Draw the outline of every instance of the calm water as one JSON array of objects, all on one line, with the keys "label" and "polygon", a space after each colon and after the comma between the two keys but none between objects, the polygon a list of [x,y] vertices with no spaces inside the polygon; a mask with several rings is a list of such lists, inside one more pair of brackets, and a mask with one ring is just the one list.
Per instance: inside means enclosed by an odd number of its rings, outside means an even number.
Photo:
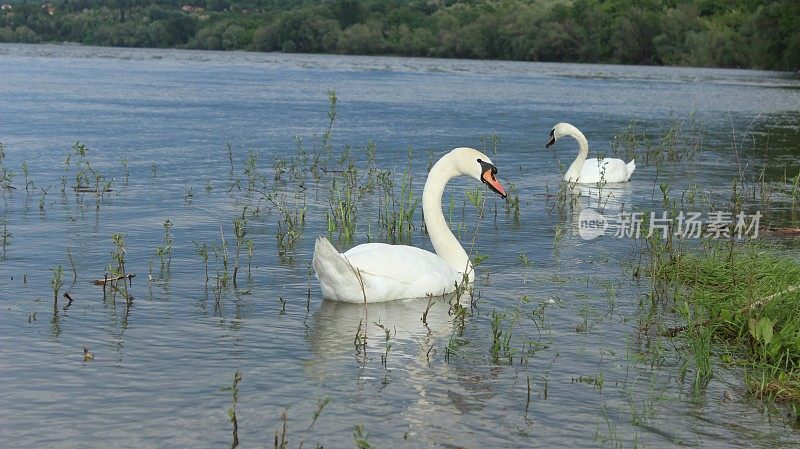
[{"label": "calm water", "polygon": [[[287,409],[289,447],[352,447],[354,426],[362,423],[368,441],[376,447],[556,447],[718,445],[797,447],[800,434],[781,413],[749,398],[739,372],[716,365],[712,382],[698,395],[692,392],[693,363],[681,344],[639,333],[647,284],[632,277],[630,267],[639,258],[635,241],[607,237],[585,242],[575,234],[575,215],[555,213],[560,165],[574,158],[575,143],[564,140],[552,151],[543,149],[553,123],[567,120],[585,131],[592,148],[604,152],[631,121],[657,136],[673,122],[703,123],[703,148],[692,163],[645,164],[640,155],[633,183],[613,190],[609,207],[654,207],[660,199],[658,184],[669,180],[676,196],[695,182],[723,208],[732,177],[740,170],[750,178],[765,166],[770,182],[797,174],[800,134],[800,78],[775,72],[471,61],[0,45],[0,135],[15,188],[0,198],[0,224],[12,235],[0,261],[0,442],[5,447],[220,447],[232,443],[232,426],[226,413],[233,400],[229,388],[237,369],[242,373],[237,411],[241,447],[269,447]],[[298,137],[309,153],[320,147],[328,122],[328,90],[335,90],[338,100],[333,142],[337,155],[349,145],[360,164],[369,141],[376,145],[378,168],[392,170],[398,185],[412,147],[415,190],[420,196],[429,158],[459,145],[489,151],[504,183],[513,182],[522,200],[520,224],[505,214],[502,202],[487,192],[487,216],[480,220],[462,192],[478,185],[460,180],[446,195],[454,203],[453,220],[472,251],[490,256],[479,268],[475,291],[480,297],[461,328],[443,301],[433,303],[423,324],[426,299],[363,307],[324,302],[308,269],[316,235],[325,235],[331,175],[307,180],[303,190],[287,179],[273,181],[273,161],[296,154]],[[294,204],[301,191],[307,204],[306,224],[291,263],[278,257],[276,242],[278,215],[257,193],[247,192],[244,165],[249,152],[259,152],[257,169]],[[221,244],[220,228],[232,245],[233,223],[247,204],[250,214],[247,231],[255,246],[249,271],[244,254],[237,287],[214,291],[214,277],[223,265],[211,253],[209,284],[195,244]],[[132,305],[109,297],[89,282],[106,274],[116,231],[127,236],[126,268],[135,274]],[[87,145],[91,167],[113,181],[113,191],[96,206],[93,194],[74,195],[75,141]],[[356,244],[376,235],[377,194],[362,198]],[[511,356],[492,357],[492,312],[504,314],[499,328],[510,337]],[[50,267],[64,266],[65,286],[74,302],[53,307]],[[162,270],[156,249],[163,241],[165,219],[173,222],[172,262]],[[352,343],[361,321],[368,323],[366,355]],[[417,211],[413,244],[430,249]],[[776,212],[761,225],[792,222],[796,217]],[[319,399],[332,400],[309,430]],[[501,138],[495,155],[487,138],[494,132]],[[383,332],[375,323],[391,329],[388,357]],[[95,353],[94,361],[83,362],[83,346]],[[579,197],[576,208],[592,205],[592,198]],[[25,191],[24,163],[32,186]],[[742,151],[732,151],[732,135]]]}]

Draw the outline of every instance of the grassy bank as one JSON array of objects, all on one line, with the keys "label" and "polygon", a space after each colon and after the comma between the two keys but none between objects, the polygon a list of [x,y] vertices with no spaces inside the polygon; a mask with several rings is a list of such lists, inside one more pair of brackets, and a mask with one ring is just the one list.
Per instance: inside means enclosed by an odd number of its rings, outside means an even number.
[{"label": "grassy bank", "polygon": [[696,389],[702,388],[712,376],[714,358],[718,358],[721,364],[740,367],[746,379],[747,388],[754,396],[767,401],[787,402],[796,417],[800,403],[800,264],[796,255],[764,242],[708,241],[694,249],[665,258],[661,258],[656,281],[672,291],[674,309],[684,323],[680,326],[668,329],[666,333],[684,338],[695,358],[694,384]]}]

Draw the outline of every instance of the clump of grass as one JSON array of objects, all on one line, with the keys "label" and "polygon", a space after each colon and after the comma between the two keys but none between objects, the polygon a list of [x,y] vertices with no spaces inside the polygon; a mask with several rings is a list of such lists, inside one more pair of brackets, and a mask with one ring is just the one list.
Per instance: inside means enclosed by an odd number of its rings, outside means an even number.
[{"label": "clump of grass", "polygon": [[205,243],[200,244],[193,242],[196,248],[197,254],[203,260],[205,272],[205,282],[207,283],[209,279],[208,272],[208,266],[209,256],[208,245]]},{"label": "clump of grass", "polygon": [[13,234],[8,231],[8,228],[6,224],[3,225],[3,230],[2,234],[0,234],[3,252],[5,254],[7,247],[10,245]]},{"label": "clump of grass", "polygon": [[723,361],[744,367],[751,391],[757,397],[771,400],[775,399],[788,401],[795,406],[800,403],[800,262],[761,243],[738,243],[731,241],[707,243],[701,250],[675,258],[661,273],[669,281],[677,285],[675,301],[687,326],[670,330],[675,334],[684,331],[695,354],[697,371],[694,382],[702,384],[711,376],[711,343],[718,344],[724,354]]},{"label": "clump of grass", "polygon": [[54,293],[54,302],[57,302],[58,296],[59,291],[63,285],[63,265],[59,265],[55,267],[49,269],[53,273],[51,279],[51,286]]},{"label": "clump of grass", "polygon": [[505,209],[507,217],[513,218],[513,223],[518,226],[520,225],[520,218],[521,214],[520,207],[520,200],[517,188],[512,182],[509,182],[507,191],[508,193],[507,198],[504,204]]},{"label": "clump of grass", "polygon": [[352,169],[346,171],[341,181],[336,179],[331,183],[330,202],[330,207],[327,213],[327,228],[330,236],[337,231],[341,239],[346,242],[351,242],[355,236],[356,232],[358,203],[357,188],[357,177],[354,166]]},{"label": "clump of grass", "polygon": [[233,426],[233,439],[231,449],[235,448],[239,445],[238,432],[238,422],[236,412],[236,407],[238,402],[239,388],[238,386],[242,379],[242,376],[239,370],[236,370],[232,386],[223,388],[221,391],[231,391],[233,401],[231,407],[228,408],[227,413],[230,420]]},{"label": "clump of grass", "polygon": [[114,277],[124,276],[125,274],[126,236],[121,233],[114,233],[112,236],[112,240],[115,244],[115,248],[112,252],[112,260],[108,267],[109,274]]},{"label": "clump of grass", "polygon": [[[75,165],[77,169],[75,176],[75,185],[73,188],[76,193],[80,207],[84,206],[83,205],[80,193],[93,193],[95,196],[95,209],[99,211],[101,201],[105,194],[112,191],[112,187],[113,181],[105,179],[106,177],[93,168],[86,154],[91,150],[85,145],[80,143],[80,141],[76,141],[72,147],[76,157]],[[66,167],[70,165],[70,156],[65,162]]]},{"label": "clump of grass", "polygon": [[170,231],[173,225],[170,219],[166,219],[163,224],[164,233],[163,238],[163,245],[158,245],[156,248],[155,254],[159,257],[161,265],[161,269],[168,268],[171,263],[172,246],[173,242],[173,236]]},{"label": "clump of grass", "polygon": [[284,196],[278,196],[274,204],[279,214],[279,219],[277,225],[276,237],[278,245],[278,255],[282,262],[291,263],[293,260],[292,254],[296,246],[300,241],[305,223],[305,219],[307,208],[305,201],[305,195],[302,196],[303,206],[298,205],[294,208],[287,206],[284,201]]},{"label": "clump of grass", "polygon": [[126,247],[126,235],[119,233],[113,233],[112,237],[115,247],[111,254],[112,259],[107,268],[106,281],[99,281],[104,288],[104,295],[106,284],[110,284],[112,291],[115,295],[118,288],[117,281],[122,280],[122,293],[127,303],[132,302],[132,296],[128,294],[126,279],[127,281],[134,275],[126,273],[125,264],[125,257],[127,252]]},{"label": "clump of grass", "polygon": [[497,132],[493,132],[486,136],[481,136],[480,141],[483,145],[483,149],[485,153],[489,153],[489,146],[491,146],[492,154],[495,155],[497,154],[497,147],[500,142],[501,144],[501,138]]},{"label": "clump of grass", "polygon": [[14,176],[14,172],[6,167],[5,162],[6,155],[4,143],[0,142],[0,190],[8,190],[13,189],[12,183]]},{"label": "clump of grass", "polygon": [[383,199],[379,213],[379,225],[381,230],[385,235],[388,241],[394,243],[409,242],[413,228],[413,218],[421,198],[415,198],[412,180],[411,159],[409,159],[409,165],[402,177],[399,196],[395,193],[394,182],[390,172],[386,171],[377,172],[377,180]]},{"label": "clump of grass", "polygon": [[367,438],[369,434],[365,430],[363,424],[360,423],[354,426],[354,438],[357,449],[371,449],[372,446],[368,442]]},{"label": "clump of grass", "polygon": [[518,310],[513,312],[510,317],[508,313],[492,310],[491,319],[492,343],[490,354],[492,363],[499,364],[502,362],[501,357],[505,359],[505,363],[511,366],[515,353],[514,349],[511,346],[511,341],[513,330],[520,315]]},{"label": "clump of grass", "polygon": [[22,166],[21,164],[21,169],[25,183],[25,188],[26,192],[30,190],[31,189],[35,188],[33,181],[29,179],[29,167],[27,163],[27,161],[23,161]]},{"label": "clump of grass", "polygon": [[[392,344],[390,340],[392,336],[392,331],[385,325],[379,322],[372,322],[377,326],[384,332],[385,348],[384,354],[381,355],[381,363],[384,368],[387,368],[388,357]],[[396,328],[394,333],[396,336]]]},{"label": "clump of grass", "polygon": [[233,221],[234,229],[234,234],[236,241],[235,263],[233,273],[233,284],[235,288],[237,285],[237,276],[240,265],[240,256],[242,248],[246,248],[249,240],[245,238],[247,234],[247,215],[246,217],[247,205],[243,209],[242,214]]}]

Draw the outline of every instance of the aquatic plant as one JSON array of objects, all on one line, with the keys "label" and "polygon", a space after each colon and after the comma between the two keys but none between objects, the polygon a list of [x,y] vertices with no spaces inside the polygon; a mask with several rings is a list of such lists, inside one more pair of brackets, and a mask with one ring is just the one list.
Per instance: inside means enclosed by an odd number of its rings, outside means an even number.
[{"label": "aquatic plant", "polygon": [[54,302],[58,302],[58,295],[59,291],[63,285],[63,265],[59,265],[50,269],[52,275],[50,283],[54,294]]},{"label": "aquatic plant", "polygon": [[122,161],[121,160],[121,165],[123,169],[123,175],[124,183],[127,185],[129,181],[129,175],[128,160],[127,155],[124,155]]},{"label": "aquatic plant", "polygon": [[14,172],[7,168],[5,162],[6,156],[4,143],[0,142],[0,190],[8,190],[13,189],[12,183],[14,176]]},{"label": "aquatic plant", "polygon": [[673,290],[680,314],[686,325],[668,330],[669,334],[686,334],[696,359],[695,383],[702,386],[711,377],[710,352],[711,341],[721,344],[727,363],[735,363],[748,367],[746,375],[752,394],[763,399],[778,399],[800,404],[800,316],[797,312],[800,301],[800,263],[789,257],[782,256],[779,249],[770,247],[763,243],[749,242],[739,243],[732,240],[727,242],[713,241],[707,242],[698,250],[682,254],[671,261],[660,260],[661,268],[656,272],[661,279],[687,288]]},{"label": "aquatic plant", "polygon": [[3,231],[0,235],[2,239],[0,242],[2,245],[3,253],[5,254],[7,248],[10,244],[12,235],[8,230],[7,224],[3,223]]},{"label": "aquatic plant", "polygon": [[200,244],[193,242],[196,248],[196,252],[201,258],[203,260],[205,276],[205,282],[207,283],[209,279],[208,272],[208,266],[209,256],[208,245],[204,242]]},{"label": "aquatic plant", "polygon": [[421,199],[415,196],[412,180],[411,160],[402,177],[399,196],[395,193],[394,181],[389,171],[377,171],[376,180],[382,194],[382,206],[379,211],[379,226],[388,241],[392,243],[405,243],[410,242],[414,216]]},{"label": "aquatic plant", "polygon": [[118,277],[125,276],[126,273],[125,268],[126,244],[126,236],[121,233],[114,233],[111,237],[115,245],[115,247],[111,254],[112,256],[112,260],[107,269],[111,277]]},{"label": "aquatic plant", "polygon": [[508,182],[507,193],[507,197],[504,206],[506,214],[506,217],[513,217],[513,223],[518,226],[520,225],[521,210],[520,209],[520,198],[516,187],[513,182]]},{"label": "aquatic plant", "polygon": [[346,175],[340,180],[334,179],[331,184],[330,197],[330,207],[326,214],[327,229],[330,236],[337,231],[340,238],[346,242],[351,242],[354,238],[356,233],[357,223],[358,198],[356,191],[357,185],[355,181],[355,173],[351,172],[350,176]]},{"label": "aquatic plant", "polygon": [[25,183],[25,188],[26,192],[35,187],[33,183],[33,181],[29,180],[29,167],[27,163],[27,161],[23,161],[22,166],[21,164],[21,169]]},{"label": "aquatic plant", "polygon": [[42,193],[39,202],[39,210],[43,212],[45,211],[45,199],[48,192],[50,188],[50,186],[49,186],[45,188],[40,188],[40,189]]},{"label": "aquatic plant", "polygon": [[233,427],[232,434],[232,444],[231,448],[233,449],[237,447],[239,443],[238,432],[238,421],[236,413],[236,409],[238,402],[239,390],[238,386],[242,379],[242,376],[238,368],[235,373],[232,385],[229,387],[222,388],[221,391],[231,391],[232,397],[232,405],[227,410],[227,414]]},{"label": "aquatic plant", "polygon": [[486,136],[481,136],[479,140],[483,145],[483,151],[488,154],[489,150],[489,146],[491,146],[491,151],[493,155],[497,155],[497,147],[501,142],[501,138],[497,132],[493,132]]},{"label": "aquatic plant", "polygon": [[336,90],[330,90],[327,92],[329,103],[328,115],[329,121],[327,130],[322,134],[322,151],[325,156],[325,168],[328,167],[332,157],[333,149],[333,125],[337,115],[336,107],[337,101]]},{"label": "aquatic plant", "polygon": [[[390,329],[385,325],[379,322],[372,322],[384,332],[385,351],[381,356],[381,363],[384,368],[387,368],[388,358],[389,352],[392,346],[390,339],[392,337],[392,333]],[[396,335],[396,328],[393,334]]]},{"label": "aquatic plant", "polygon": [[357,449],[371,449],[371,446],[367,440],[369,434],[365,430],[363,424],[358,423],[354,427],[354,432],[353,434],[356,446]]},{"label": "aquatic plant", "polygon": [[237,285],[237,276],[240,264],[240,254],[242,249],[245,245],[247,232],[247,215],[246,217],[247,205],[242,209],[242,214],[233,220],[234,234],[236,241],[235,259],[233,273],[233,284],[235,288]]},{"label": "aquatic plant", "polygon": [[170,231],[173,225],[170,219],[166,219],[163,223],[164,234],[163,235],[163,244],[156,247],[155,254],[159,257],[161,264],[162,271],[165,267],[168,269],[171,262],[173,239],[174,238]]}]

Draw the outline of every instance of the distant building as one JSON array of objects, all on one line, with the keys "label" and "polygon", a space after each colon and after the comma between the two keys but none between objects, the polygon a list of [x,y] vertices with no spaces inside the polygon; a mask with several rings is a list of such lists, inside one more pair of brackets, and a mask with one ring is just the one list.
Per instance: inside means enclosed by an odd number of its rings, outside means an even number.
[{"label": "distant building", "polygon": [[4,4],[0,5],[0,10],[12,10],[12,5],[8,4]]},{"label": "distant building", "polygon": [[48,15],[54,15],[56,9],[54,5],[50,3],[46,4],[43,4],[42,7],[44,9],[47,11]]},{"label": "distant building", "polygon": [[185,12],[193,12],[195,9],[195,7],[191,5],[185,5],[180,9]]}]

